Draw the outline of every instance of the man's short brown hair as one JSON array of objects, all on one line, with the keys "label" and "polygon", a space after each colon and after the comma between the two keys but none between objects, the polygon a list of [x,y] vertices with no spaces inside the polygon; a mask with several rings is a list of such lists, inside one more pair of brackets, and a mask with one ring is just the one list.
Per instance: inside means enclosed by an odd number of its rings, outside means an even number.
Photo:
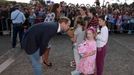
[{"label": "man's short brown hair", "polygon": [[67,24],[68,22],[69,26],[71,22],[69,18],[65,17],[61,17],[59,20],[59,23],[65,22]]}]

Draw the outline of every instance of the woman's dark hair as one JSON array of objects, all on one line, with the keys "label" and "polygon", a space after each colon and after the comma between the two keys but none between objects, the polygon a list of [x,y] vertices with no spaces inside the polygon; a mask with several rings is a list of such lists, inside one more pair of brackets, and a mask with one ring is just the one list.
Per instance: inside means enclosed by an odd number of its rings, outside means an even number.
[{"label": "woman's dark hair", "polygon": [[56,3],[52,6],[52,8],[51,12],[57,13],[57,8],[59,8],[60,4]]},{"label": "woman's dark hair", "polygon": [[91,7],[89,10],[91,14],[92,12],[93,16],[96,16],[97,11],[96,10],[94,7]]},{"label": "woman's dark hair", "polygon": [[52,6],[49,6],[45,9],[49,12],[53,11],[52,10]]},{"label": "woman's dark hair", "polygon": [[87,11],[87,8],[85,7],[81,7],[81,9],[84,9],[82,10]]},{"label": "woman's dark hair", "polygon": [[97,17],[105,21],[105,15],[101,15],[99,16]]},{"label": "woman's dark hair", "polygon": [[84,31],[85,23],[84,19],[82,17],[78,17],[77,22],[78,25],[79,23],[82,27],[83,32]]},{"label": "woman's dark hair", "polygon": [[52,8],[51,12],[55,13],[55,21],[58,21],[59,19],[57,11],[57,8],[61,7],[60,6],[60,4],[56,3],[52,6]]},{"label": "woman's dark hair", "polygon": [[83,7],[80,8],[84,11],[85,11],[86,15],[88,14],[87,9],[87,8],[83,6]]},{"label": "woman's dark hair", "polygon": [[82,17],[78,17],[77,21],[77,25],[78,24],[84,25],[85,23],[84,24],[84,19]]}]

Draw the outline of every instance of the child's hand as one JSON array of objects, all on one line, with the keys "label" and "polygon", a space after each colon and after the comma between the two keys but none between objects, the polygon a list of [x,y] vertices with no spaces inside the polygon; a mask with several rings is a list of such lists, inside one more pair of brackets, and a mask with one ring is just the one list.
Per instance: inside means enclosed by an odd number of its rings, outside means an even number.
[{"label": "child's hand", "polygon": [[83,57],[85,58],[86,57],[92,56],[97,53],[95,52],[97,51],[93,51],[89,53],[88,52],[84,53]]},{"label": "child's hand", "polygon": [[74,38],[71,38],[71,40],[74,44],[76,42]]}]

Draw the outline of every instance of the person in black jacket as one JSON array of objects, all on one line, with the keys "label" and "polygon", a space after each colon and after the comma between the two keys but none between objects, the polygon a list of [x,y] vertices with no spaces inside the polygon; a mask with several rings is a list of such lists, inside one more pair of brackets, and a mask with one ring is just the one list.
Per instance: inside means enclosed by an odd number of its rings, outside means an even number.
[{"label": "person in black jacket", "polygon": [[45,51],[45,49],[48,45],[49,40],[57,33],[63,31],[67,31],[69,28],[70,23],[70,19],[66,17],[61,17],[59,21],[57,22],[46,22],[40,23],[36,25],[34,25],[30,28],[28,30],[24,35],[23,39],[22,40],[22,47],[26,52],[29,56],[32,63],[33,69],[35,73],[35,75],[43,75],[42,72],[40,60],[40,56],[42,56]]}]

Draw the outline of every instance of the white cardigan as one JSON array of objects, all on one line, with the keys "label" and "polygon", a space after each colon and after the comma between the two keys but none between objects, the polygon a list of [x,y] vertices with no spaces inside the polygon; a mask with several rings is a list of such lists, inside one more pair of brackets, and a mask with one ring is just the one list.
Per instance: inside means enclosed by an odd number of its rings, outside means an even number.
[{"label": "white cardigan", "polygon": [[102,47],[107,44],[108,39],[108,35],[109,35],[107,26],[103,26],[100,31],[101,32],[97,35],[96,39],[97,45],[97,47]]}]

